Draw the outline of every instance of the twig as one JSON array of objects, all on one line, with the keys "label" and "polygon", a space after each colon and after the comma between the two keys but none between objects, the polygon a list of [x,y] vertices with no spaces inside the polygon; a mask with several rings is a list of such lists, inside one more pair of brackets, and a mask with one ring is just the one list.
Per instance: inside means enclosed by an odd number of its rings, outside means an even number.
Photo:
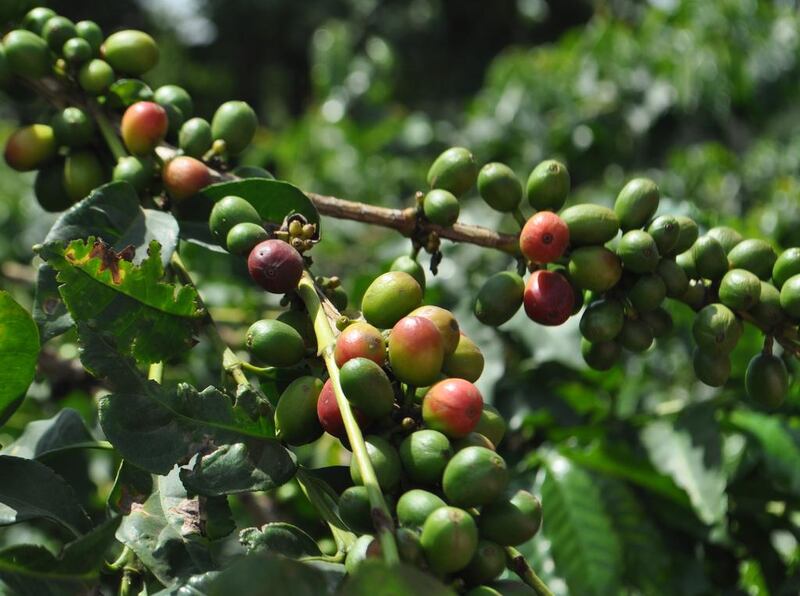
[{"label": "twig", "polygon": [[512,547],[506,547],[505,551],[507,556],[509,568],[513,571],[528,585],[535,590],[538,596],[554,596],[546,584],[542,581],[530,566],[523,555],[516,549]]}]

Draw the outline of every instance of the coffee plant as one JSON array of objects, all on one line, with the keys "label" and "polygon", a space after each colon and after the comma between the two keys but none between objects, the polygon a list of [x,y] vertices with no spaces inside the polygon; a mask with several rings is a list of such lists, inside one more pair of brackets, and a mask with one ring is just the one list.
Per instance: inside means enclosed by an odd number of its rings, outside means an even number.
[{"label": "coffee plant", "polygon": [[[0,292],[0,423],[7,423],[29,393],[44,344],[68,333],[77,341],[81,366],[101,386],[96,414],[102,439],[69,407],[51,419],[31,421],[0,453],[0,525],[28,524],[51,537],[46,544],[18,542],[0,550],[0,586],[13,594],[228,594],[552,594],[547,581],[555,558],[573,593],[615,593],[615,563],[595,535],[613,532],[603,517],[581,516],[583,501],[603,501],[621,516],[631,593],[682,593],[669,568],[644,555],[665,548],[624,483],[606,477],[599,490],[577,466],[623,478],[701,510],[701,522],[719,521],[708,509],[703,478],[693,477],[679,487],[626,454],[547,449],[517,468],[546,467],[547,479],[522,487],[498,448],[519,452],[505,420],[476,387],[485,366],[479,343],[463,332],[464,318],[434,304],[427,286],[443,264],[446,242],[504,254],[507,267],[484,273],[469,316],[489,327],[501,327],[522,310],[535,330],[578,320],[580,344],[571,346],[591,369],[606,372],[675,333],[691,334],[694,376],[711,388],[737,383],[748,407],[727,422],[772,450],[788,497],[772,499],[776,526],[799,536],[790,514],[797,498],[800,456],[792,431],[761,423],[785,406],[793,360],[800,356],[800,247],[776,252],[770,238],[745,237],[730,226],[706,227],[663,204],[660,187],[648,177],[632,178],[619,188],[613,206],[570,201],[570,172],[561,160],[545,159],[522,181],[504,162],[479,163],[469,148],[451,147],[435,158],[410,205],[398,210],[303,191],[262,168],[239,164],[259,129],[255,111],[244,101],[225,101],[208,120],[196,114],[191,94],[176,84],[151,88],[143,78],[159,61],[159,47],[147,32],[126,29],[106,35],[93,21],[74,22],[52,10],[13,0],[0,6],[0,19],[8,25],[0,50],[0,86],[32,115],[6,141],[4,160],[13,170],[36,173],[32,188],[41,209],[61,214],[36,247],[35,300],[30,314],[6,292]],[[351,304],[338,271],[320,271],[314,257],[325,249],[325,228],[338,218],[395,230],[409,240],[409,249],[366,286],[359,304]],[[227,255],[229,267],[250,276],[249,294],[276,294],[280,306],[257,320],[238,321],[244,341],[231,341],[201,296],[205,289],[181,254],[185,249]],[[229,536],[238,529],[232,507],[293,486],[328,529],[314,536],[276,515],[258,527],[238,527],[240,549],[231,555]],[[88,450],[111,451],[118,470],[100,514],[89,517],[59,462]],[[516,221],[515,235],[458,222],[467,196],[477,194],[487,207]],[[220,382],[201,389],[180,378],[189,349],[210,352]],[[740,383],[730,356],[747,332],[760,337]],[[654,422],[646,438],[649,450],[671,449],[671,429]],[[310,450],[350,453],[349,465],[311,465]],[[682,444],[674,466],[699,466],[691,444]],[[688,329],[674,328],[675,304],[692,314]],[[528,547],[544,522],[550,539],[535,553]],[[719,535],[708,549],[735,544],[735,536]],[[774,593],[791,593],[789,580]]]}]

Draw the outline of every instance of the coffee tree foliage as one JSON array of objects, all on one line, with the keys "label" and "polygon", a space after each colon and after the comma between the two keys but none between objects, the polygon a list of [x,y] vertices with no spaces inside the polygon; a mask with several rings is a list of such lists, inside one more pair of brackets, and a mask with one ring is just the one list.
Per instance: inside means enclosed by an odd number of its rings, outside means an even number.
[{"label": "coffee tree foliage", "polygon": [[[220,103],[241,97],[256,107],[261,127],[249,149],[229,162],[265,167],[288,183],[226,182],[192,199],[161,202],[120,183],[105,187],[58,220],[35,205],[32,176],[1,166],[4,400],[0,405],[0,589],[14,593],[74,593],[96,586],[109,593],[259,593],[267,585],[287,593],[438,592],[475,590],[480,571],[510,559],[498,593],[518,593],[524,581],[540,594],[797,593],[800,477],[796,319],[782,318],[778,335],[747,323],[697,367],[697,323],[705,303],[735,302],[736,319],[751,319],[746,280],[727,295],[706,231],[726,225],[747,238],[767,240],[776,254],[799,244],[796,113],[800,20],[795,2],[680,2],[508,3],[488,12],[480,3],[335,3],[301,12],[284,3],[208,2],[203,11],[218,35],[209,45],[194,45],[183,18],[121,1],[118,12],[88,1],[51,4],[71,20],[96,19],[108,32],[137,26],[156,35],[162,60],[142,78],[153,88],[176,83],[191,91],[195,114],[211,119]],[[701,241],[679,264],[690,273],[699,265],[714,281],[692,307],[670,298],[663,305],[675,325],[642,353],[625,352],[604,372],[589,369],[581,355],[582,313],[557,326],[535,324],[522,309],[496,329],[482,324],[473,312],[476,297],[492,274],[518,271],[519,261],[508,253],[416,234],[416,246],[394,230],[324,216],[316,230],[317,212],[297,188],[393,208],[415,207],[415,192],[427,193],[430,163],[449,146],[468,147],[479,163],[504,162],[525,182],[534,165],[551,158],[567,165],[572,183],[566,207],[588,203],[613,208],[619,191],[633,178],[648,178],[659,187],[658,215],[687,216],[698,223]],[[258,212],[240,218],[286,239],[310,257],[328,315],[346,291],[353,316],[361,305],[369,322],[386,329],[395,323],[370,313],[368,286],[412,247],[427,270],[425,302],[449,309],[486,358],[477,387],[508,423],[506,437],[488,440],[503,458],[464,448],[436,493],[469,513],[430,522],[420,558],[413,531],[392,533],[384,523],[359,525],[357,504],[366,502],[352,482],[386,494],[389,506],[370,493],[371,506],[409,526],[411,489],[426,472],[405,464],[401,489],[394,485],[390,453],[418,423],[458,441],[449,426],[413,409],[377,365],[335,363],[351,405],[380,410],[394,401],[411,422],[399,418],[366,442],[378,479],[347,471],[354,437],[319,436],[307,408],[271,407],[315,397],[331,370],[298,343],[311,365],[303,374],[241,364],[294,365],[292,333],[270,322],[288,306],[300,313],[315,306],[310,279],[289,301],[260,291],[248,275],[247,258],[226,255],[222,238],[207,236],[210,204],[230,194],[243,196]],[[534,518],[541,499],[542,530],[521,544],[490,526],[492,506],[469,494],[470,484],[524,491],[514,505]],[[55,110],[12,84],[3,100],[4,137],[23,124],[48,123]],[[473,184],[459,200],[459,220],[516,235],[520,228],[513,216],[490,209]],[[474,506],[482,506],[478,523],[483,545],[468,573],[437,540],[467,532]],[[764,349],[783,364],[787,386],[773,403],[763,399],[768,380],[746,382],[748,366]],[[389,340],[389,378],[414,385],[427,356],[418,351],[409,372]],[[606,297],[626,301],[628,320],[641,320],[630,293],[637,278],[626,275]],[[346,323],[334,317],[315,334],[317,343]],[[107,161],[112,151],[94,129],[93,143]],[[423,571],[393,565],[392,548]],[[764,264],[726,253],[745,270]],[[112,129],[126,109],[107,110]],[[60,277],[37,271],[45,261]],[[520,550],[497,550],[504,540]],[[283,222],[291,211],[306,219]]]}]

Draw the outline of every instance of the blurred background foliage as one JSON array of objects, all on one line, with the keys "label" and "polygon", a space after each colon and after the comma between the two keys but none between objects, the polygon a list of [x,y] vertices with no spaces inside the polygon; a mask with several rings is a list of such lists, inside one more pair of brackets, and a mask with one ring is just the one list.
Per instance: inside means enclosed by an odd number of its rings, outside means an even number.
[{"label": "blurred background foliage", "polygon": [[[137,26],[156,35],[162,50],[161,63],[148,79],[153,87],[170,81],[189,89],[203,117],[228,98],[244,99],[256,107],[263,127],[244,162],[263,166],[306,190],[395,207],[408,206],[432,158],[449,145],[469,146],[481,162],[504,160],[524,179],[537,161],[554,156],[568,164],[574,186],[570,201],[610,203],[627,178],[644,173],[662,186],[662,212],[691,214],[705,227],[722,224],[771,239],[777,249],[800,244],[800,11],[791,0],[549,0],[332,0],[299,3],[284,0],[52,0],[51,7],[75,20],[91,17],[107,31]],[[576,318],[557,330],[534,326],[521,313],[497,331],[481,327],[470,313],[472,297],[488,274],[514,265],[508,258],[469,246],[446,245],[439,275],[430,283],[426,298],[452,309],[488,358],[480,388],[509,418],[513,431],[502,451],[515,464],[520,486],[536,486],[545,501],[545,530],[525,550],[558,594],[796,594],[800,589],[800,384],[794,382],[788,402],[779,413],[765,413],[745,400],[742,378],[749,358],[761,348],[757,334],[748,334],[734,353],[734,375],[726,388],[712,391],[694,380],[688,337],[692,311],[675,304],[676,333],[646,354],[602,375],[587,370],[581,362]],[[411,246],[395,233],[350,222],[323,221],[324,249],[315,256],[319,273],[341,276],[355,306],[368,281]],[[31,246],[42,238],[53,218],[41,212],[31,196],[31,176],[16,174],[0,164],[0,251],[5,287],[30,304]],[[203,293],[233,343],[240,343],[248,323],[278,305],[248,290],[243,271],[225,257],[186,246],[186,259],[200,280]],[[96,388],[80,371],[62,364],[77,351],[69,337],[48,351],[54,371],[33,386],[26,404],[0,432],[2,445],[20,433],[27,422],[73,406],[93,425]],[[319,534],[319,525],[292,483],[272,494],[238,502],[239,527],[258,522],[273,508]],[[87,503],[98,511],[114,479],[110,456],[91,454],[93,465],[81,467]],[[185,360],[170,367],[167,377],[214,384],[219,368],[202,342]],[[485,208],[473,192],[462,209],[462,220],[514,231],[514,224]],[[3,137],[17,120],[36,120],[38,107],[0,102]],[[325,442],[302,456],[321,465],[339,461],[342,451]],[[15,540],[7,530],[0,542]]]}]

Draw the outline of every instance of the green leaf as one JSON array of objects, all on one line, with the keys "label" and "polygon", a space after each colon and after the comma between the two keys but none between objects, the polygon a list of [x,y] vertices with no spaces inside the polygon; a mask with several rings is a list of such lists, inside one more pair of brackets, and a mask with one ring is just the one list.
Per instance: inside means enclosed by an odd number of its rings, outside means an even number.
[{"label": "green leaf", "polygon": [[22,402],[29,386],[34,377],[40,349],[39,334],[36,325],[28,312],[21,306],[5,291],[0,291],[0,426],[8,419]]},{"label": "green leaf", "polygon": [[744,433],[761,447],[761,454],[771,479],[783,490],[792,494],[800,496],[800,443],[795,432],[788,428],[784,420],[774,415],[767,415],[751,411],[735,410],[731,413],[730,421],[737,429]]},{"label": "green leaf", "polygon": [[89,531],[91,527],[90,520],[78,502],[73,489],[59,476],[48,467],[34,460],[4,455],[0,455],[0,477],[3,481],[0,485],[0,526],[4,526],[35,519],[46,519],[59,524],[77,536]]},{"label": "green leaf", "polygon": [[205,596],[228,596],[232,594],[239,596],[262,596],[267,592],[272,596],[319,596],[330,593],[324,573],[313,566],[282,557],[268,554],[257,554],[245,557],[236,562],[212,579],[205,587]]},{"label": "green leaf", "polygon": [[541,493],[544,510],[543,525],[543,535],[551,544],[551,553],[556,564],[556,572],[566,580],[571,593],[586,595],[602,595],[619,593],[622,565],[622,552],[619,539],[604,508],[599,488],[590,474],[567,459],[555,453],[548,453],[545,458],[546,471]]},{"label": "green leaf", "polygon": [[66,248],[53,244],[48,245],[41,250],[41,256],[58,271],[59,291],[73,319],[78,321],[93,322],[97,327],[114,335],[119,346],[124,346],[124,353],[132,355],[140,362],[149,363],[161,361],[182,353],[193,345],[195,333],[204,314],[198,305],[198,297],[195,289],[188,286],[179,287],[163,282],[164,271],[156,241],[151,244],[149,256],[138,266],[110,251],[101,243],[90,239],[72,241]]},{"label": "green leaf", "polygon": [[270,552],[296,559],[307,556],[318,556],[322,554],[315,540],[300,528],[291,524],[283,522],[274,522],[266,524],[260,528],[253,527],[242,530],[239,535],[240,542],[245,548],[248,554]]},{"label": "green leaf", "polygon": [[357,538],[347,527],[341,519],[338,512],[338,495],[327,482],[315,474],[315,470],[310,470],[300,467],[297,472],[297,480],[304,493],[321,517],[328,525],[335,540],[338,552],[347,552]]},{"label": "green leaf", "polygon": [[33,308],[33,318],[39,329],[42,344],[68,331],[73,327],[74,322],[61,298],[58,288],[57,273],[53,268],[46,264],[42,264],[38,269]]},{"label": "green leaf", "polygon": [[126,108],[135,103],[141,101],[151,101],[153,97],[153,93],[150,87],[142,81],[138,79],[119,79],[110,86],[106,95],[108,99],[110,106],[116,109],[121,109]]},{"label": "green leaf", "polygon": [[365,560],[354,574],[348,578],[339,593],[342,596],[418,596],[422,593],[426,596],[455,596],[455,592],[430,575],[408,565],[390,566],[379,560]]},{"label": "green leaf", "polygon": [[723,521],[727,510],[726,479],[721,460],[721,435],[712,408],[696,407],[681,415],[674,424],[664,421],[651,422],[641,432],[641,439],[656,469],[669,476],[687,493],[697,515],[705,524],[713,524]]},{"label": "green leaf", "polygon": [[152,492],[153,484],[153,478],[150,474],[124,460],[120,464],[112,489],[107,498],[107,505],[110,510],[123,515],[128,515],[135,506],[141,506]]},{"label": "green leaf", "polygon": [[25,428],[22,434],[12,443],[0,451],[0,455],[7,455],[29,459],[40,459],[74,449],[94,448],[101,446],[91,435],[78,412],[70,408],[65,408],[52,418],[30,422]]}]

